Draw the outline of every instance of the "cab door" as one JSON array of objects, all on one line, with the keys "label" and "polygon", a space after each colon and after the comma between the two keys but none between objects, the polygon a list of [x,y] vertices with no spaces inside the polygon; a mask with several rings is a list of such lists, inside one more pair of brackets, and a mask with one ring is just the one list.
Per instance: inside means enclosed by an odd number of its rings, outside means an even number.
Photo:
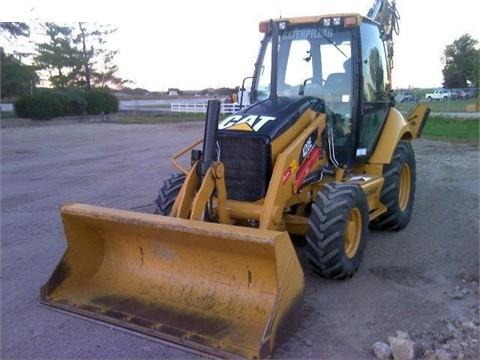
[{"label": "cab door", "polygon": [[361,48],[360,51],[361,59],[362,75],[360,85],[360,113],[358,130],[357,135],[356,158],[360,160],[368,158],[374,150],[387,116],[391,104],[390,97],[390,73],[383,40],[382,40],[379,27],[374,23],[365,20],[360,27]]}]

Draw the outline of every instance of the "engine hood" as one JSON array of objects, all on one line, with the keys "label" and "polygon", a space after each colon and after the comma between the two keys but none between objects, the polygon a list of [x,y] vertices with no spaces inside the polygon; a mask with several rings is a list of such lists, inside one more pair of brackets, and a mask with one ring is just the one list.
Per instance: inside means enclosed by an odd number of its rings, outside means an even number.
[{"label": "engine hood", "polygon": [[307,109],[310,109],[321,112],[325,112],[324,102],[318,98],[310,97],[279,97],[275,100],[268,99],[252,105],[228,117],[219,123],[219,133],[225,135],[234,133],[242,134],[266,137],[271,141],[280,135],[294,124]]}]

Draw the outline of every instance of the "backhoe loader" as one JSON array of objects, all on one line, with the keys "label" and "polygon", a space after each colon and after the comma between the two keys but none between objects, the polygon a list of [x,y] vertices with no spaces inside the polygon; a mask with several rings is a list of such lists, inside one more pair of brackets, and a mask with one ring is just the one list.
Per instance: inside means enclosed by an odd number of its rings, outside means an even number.
[{"label": "backhoe loader", "polygon": [[[399,231],[407,225],[411,217],[415,188],[415,157],[410,141],[420,136],[430,110],[421,103],[405,117],[395,109],[391,97],[392,33],[396,31],[398,15],[393,2],[377,0],[366,17],[353,13],[278,19],[260,22],[259,30],[264,34],[254,72],[249,105],[220,121],[220,102],[212,100],[208,105],[203,139],[178,152],[171,158],[177,170],[162,186],[156,202],[156,215],[77,204],[64,205],[61,210],[68,248],[53,274],[41,290],[41,304],[128,329],[219,357],[263,358],[268,356],[293,327],[300,307],[304,285],[304,276],[291,237],[304,237],[306,254],[313,270],[324,277],[341,280],[351,278],[359,268],[366,248],[368,228]],[[182,165],[180,159],[190,153],[190,167]]]}]

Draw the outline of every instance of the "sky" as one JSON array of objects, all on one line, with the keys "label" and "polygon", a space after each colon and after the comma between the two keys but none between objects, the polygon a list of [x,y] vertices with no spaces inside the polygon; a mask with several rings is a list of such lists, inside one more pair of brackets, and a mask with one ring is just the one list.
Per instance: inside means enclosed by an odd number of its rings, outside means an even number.
[{"label": "sky", "polygon": [[[109,40],[110,46],[120,51],[116,61],[120,68],[119,75],[134,82],[129,87],[139,87],[154,91],[165,91],[169,88],[192,89],[202,89],[210,87],[234,87],[240,85],[242,78],[253,75],[254,65],[262,36],[258,31],[258,22],[271,18],[329,14],[341,12],[355,12],[366,14],[374,0],[245,0],[241,1],[195,0],[137,0],[133,1],[89,0],[72,1],[60,0],[17,0],[2,6],[0,21],[20,21],[30,23],[34,21],[50,21],[65,23],[81,21],[113,25],[119,29]],[[394,88],[442,87],[442,59],[444,48],[467,32],[480,42],[480,26],[478,22],[478,0],[396,0],[400,16],[400,35],[394,38],[395,48],[393,79]],[[21,47],[21,40],[5,44],[5,38],[0,38],[0,45],[8,49]]]}]

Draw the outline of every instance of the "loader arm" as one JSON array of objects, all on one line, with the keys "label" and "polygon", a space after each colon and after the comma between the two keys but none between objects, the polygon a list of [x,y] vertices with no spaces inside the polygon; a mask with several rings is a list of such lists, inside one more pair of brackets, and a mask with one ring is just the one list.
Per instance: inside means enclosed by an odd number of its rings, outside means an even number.
[{"label": "loader arm", "polygon": [[[200,221],[204,220],[211,221],[214,219],[223,224],[231,224],[232,222],[226,207],[227,196],[224,175],[225,171],[224,166],[218,159],[216,152],[218,124],[220,108],[220,101],[208,101],[207,114],[204,134],[203,147],[200,160],[197,160],[192,166],[173,205],[170,216]],[[174,158],[172,161],[175,164]],[[201,143],[198,142],[193,145]]]},{"label": "loader arm", "polygon": [[[200,221],[205,220],[205,212],[208,207],[210,211],[216,211],[209,218],[216,219],[219,223],[226,224],[231,224],[232,222],[226,205],[227,197],[224,175],[224,166],[220,161],[216,161],[208,168],[203,180],[198,174],[198,162],[194,164],[188,173],[185,181],[173,205],[170,216]],[[210,201],[215,201],[214,206],[210,207]]]}]

